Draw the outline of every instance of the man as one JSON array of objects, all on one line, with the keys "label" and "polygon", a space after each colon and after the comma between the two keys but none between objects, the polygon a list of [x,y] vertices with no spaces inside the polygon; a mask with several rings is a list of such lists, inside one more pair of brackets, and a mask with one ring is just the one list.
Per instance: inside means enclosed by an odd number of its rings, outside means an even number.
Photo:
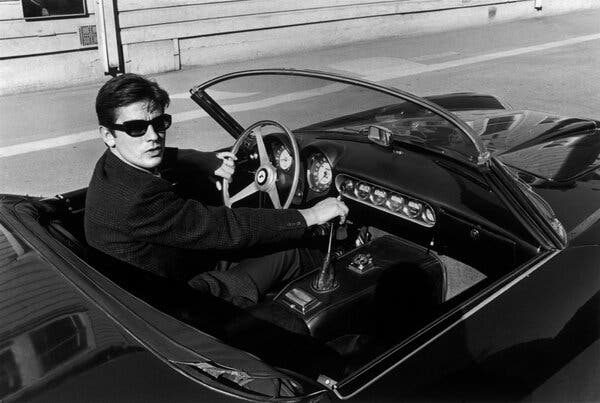
[{"label": "man", "polygon": [[[155,83],[135,74],[124,74],[108,81],[99,91],[96,101],[99,131],[107,149],[97,163],[87,193],[85,215],[85,232],[88,243],[99,250],[139,268],[166,277],[186,281],[193,287],[243,306],[254,304],[268,291],[299,274],[303,267],[298,249],[276,250],[277,246],[300,240],[307,227],[324,223],[337,217],[344,219],[349,210],[344,203],[334,198],[328,198],[305,210],[278,210],[218,207],[208,206],[189,195],[189,189],[181,185],[192,178],[213,176],[230,180],[235,168],[233,155],[229,152],[211,153],[165,147],[166,131],[171,123],[171,117],[164,112],[169,103],[169,95]],[[225,257],[232,257],[238,263],[223,271],[215,270],[215,263]]]}]

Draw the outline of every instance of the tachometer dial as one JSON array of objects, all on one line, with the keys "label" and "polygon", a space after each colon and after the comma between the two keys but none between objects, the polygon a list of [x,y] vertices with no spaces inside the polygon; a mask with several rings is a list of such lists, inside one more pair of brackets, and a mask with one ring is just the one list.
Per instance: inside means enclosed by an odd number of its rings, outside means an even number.
[{"label": "tachometer dial", "polygon": [[276,166],[281,169],[285,171],[289,171],[292,166],[293,162],[293,158],[288,149],[282,145],[276,145],[274,148],[274,154]]},{"label": "tachometer dial", "polygon": [[309,158],[307,175],[309,187],[314,191],[320,193],[328,190],[332,183],[333,178],[332,173],[332,168],[326,157],[322,154],[318,153],[319,154],[314,154]]}]

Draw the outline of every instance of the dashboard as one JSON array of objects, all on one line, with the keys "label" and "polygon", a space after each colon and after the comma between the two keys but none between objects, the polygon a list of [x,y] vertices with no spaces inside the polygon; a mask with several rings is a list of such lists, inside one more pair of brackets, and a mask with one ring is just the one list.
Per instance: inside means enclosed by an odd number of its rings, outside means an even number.
[{"label": "dashboard", "polygon": [[[436,211],[428,202],[409,194],[404,193],[359,177],[341,172],[340,168],[335,169],[326,153],[315,147],[310,147],[301,153],[302,169],[294,204],[298,204],[329,195],[333,189],[346,198],[391,215],[427,228],[435,227],[436,222]],[[293,157],[288,147],[279,141],[274,141],[271,147],[274,164],[279,169],[288,174],[292,171]]]}]

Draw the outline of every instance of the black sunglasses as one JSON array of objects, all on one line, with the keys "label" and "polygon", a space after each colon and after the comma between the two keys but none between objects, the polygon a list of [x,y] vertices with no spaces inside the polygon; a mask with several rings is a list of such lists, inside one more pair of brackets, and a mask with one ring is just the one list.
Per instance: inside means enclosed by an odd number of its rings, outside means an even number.
[{"label": "black sunglasses", "polygon": [[153,129],[158,133],[163,133],[171,126],[172,120],[172,116],[168,114],[163,114],[151,120],[133,120],[124,122],[121,124],[111,124],[110,129],[113,130],[125,131],[130,137],[139,137],[145,134],[149,125],[152,125]]}]

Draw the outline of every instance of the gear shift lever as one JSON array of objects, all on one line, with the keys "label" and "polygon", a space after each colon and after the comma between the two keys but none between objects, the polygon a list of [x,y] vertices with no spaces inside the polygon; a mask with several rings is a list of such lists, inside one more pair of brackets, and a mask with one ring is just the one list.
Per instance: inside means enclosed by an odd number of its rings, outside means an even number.
[{"label": "gear shift lever", "polygon": [[316,277],[312,280],[311,286],[314,291],[321,293],[329,292],[337,288],[339,284],[335,281],[334,266],[331,261],[331,255],[333,239],[336,228],[335,220],[331,222],[329,238],[327,251],[320,270]]}]

